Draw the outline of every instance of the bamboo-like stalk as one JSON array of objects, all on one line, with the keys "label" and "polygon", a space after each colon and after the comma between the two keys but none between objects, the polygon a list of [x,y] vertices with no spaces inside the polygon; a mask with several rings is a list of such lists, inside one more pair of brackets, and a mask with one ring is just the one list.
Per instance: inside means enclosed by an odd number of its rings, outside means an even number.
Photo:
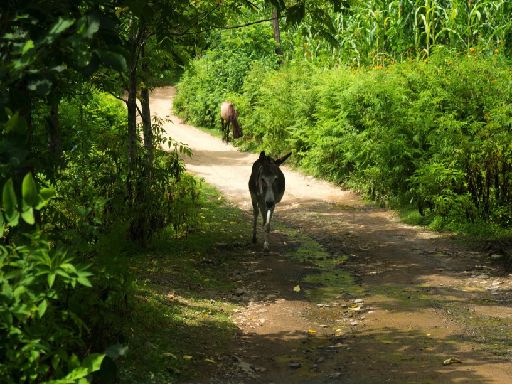
[{"label": "bamboo-like stalk", "polygon": [[[512,46],[512,1],[507,0],[363,0],[356,3],[343,14],[333,15],[334,25],[337,30],[336,36],[339,42],[339,48],[330,50],[333,60],[350,61],[369,64],[375,62],[377,57],[385,56],[395,60],[401,57],[409,57],[424,58],[430,56],[434,47],[441,45],[454,50],[472,52],[476,48],[489,52],[503,52],[503,48]],[[315,51],[320,52],[326,45],[316,44]],[[312,41],[319,37],[313,36],[308,41],[309,47],[313,47]]]}]

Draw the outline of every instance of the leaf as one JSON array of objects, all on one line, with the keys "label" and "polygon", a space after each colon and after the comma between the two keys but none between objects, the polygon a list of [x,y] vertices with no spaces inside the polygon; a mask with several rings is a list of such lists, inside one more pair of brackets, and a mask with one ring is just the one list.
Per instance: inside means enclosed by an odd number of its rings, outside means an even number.
[{"label": "leaf", "polygon": [[28,52],[30,50],[34,48],[34,42],[31,40],[27,40],[29,41],[26,41],[22,49],[22,54],[24,54]]},{"label": "leaf", "polygon": [[86,19],[87,28],[86,29],[84,33],[84,36],[88,38],[92,38],[95,33],[99,30],[100,26],[100,22],[99,18],[95,15],[89,15]]},{"label": "leaf", "polygon": [[28,224],[31,225],[35,224],[34,212],[32,207],[29,207],[22,210],[21,215],[22,219]]},{"label": "leaf", "polygon": [[25,286],[19,286],[13,291],[13,295],[16,299],[20,299],[19,298],[22,294],[26,292],[26,290]]},{"label": "leaf", "polygon": [[17,226],[19,219],[18,205],[16,195],[14,191],[14,187],[12,177],[4,184],[2,198],[3,207],[5,215],[5,220],[6,218],[8,224],[12,226]]},{"label": "leaf", "polygon": [[24,120],[20,117],[18,111],[10,116],[9,115],[9,119],[5,125],[3,129],[5,133],[9,133],[15,131],[16,129],[20,130],[20,128],[25,128],[26,126],[27,125],[23,125]]},{"label": "leaf", "polygon": [[92,378],[92,382],[95,383],[110,384],[114,384],[118,383],[118,368],[113,358],[107,355],[106,355],[102,362],[100,370],[94,373]]},{"label": "leaf", "polygon": [[299,293],[301,290],[300,285],[296,285],[293,289],[294,292]]},{"label": "leaf", "polygon": [[50,288],[53,286],[55,280],[56,274],[54,273],[50,273],[48,276],[48,284]]},{"label": "leaf", "polygon": [[91,354],[82,362],[80,367],[74,369],[63,378],[61,379],[49,381],[44,384],[69,384],[79,382],[88,382],[82,380],[92,373],[98,371],[105,356],[104,354]]},{"label": "leaf", "polygon": [[123,55],[114,52],[103,50],[96,50],[95,53],[104,64],[109,67],[120,72],[124,72],[127,70],[127,66],[126,61]]},{"label": "leaf", "polygon": [[48,303],[46,299],[39,304],[38,309],[38,313],[40,318],[42,318],[45,313],[47,309],[47,305]]},{"label": "leaf", "polygon": [[26,205],[30,207],[34,207],[38,204],[39,200],[38,192],[37,190],[37,186],[33,177],[30,172],[25,175],[22,184],[22,200]]},{"label": "leaf", "polygon": [[92,285],[87,276],[82,273],[81,273],[78,275],[77,282],[84,286],[88,287],[92,287]]},{"label": "leaf", "polygon": [[55,190],[51,188],[41,188],[41,189],[39,193],[39,199],[38,203],[35,207],[36,211],[44,207],[48,202],[51,198],[55,196]]},{"label": "leaf", "polygon": [[65,19],[61,17],[59,17],[58,21],[57,21],[49,32],[50,35],[56,35],[60,34],[66,30],[71,26],[72,26],[75,21],[74,19]]}]

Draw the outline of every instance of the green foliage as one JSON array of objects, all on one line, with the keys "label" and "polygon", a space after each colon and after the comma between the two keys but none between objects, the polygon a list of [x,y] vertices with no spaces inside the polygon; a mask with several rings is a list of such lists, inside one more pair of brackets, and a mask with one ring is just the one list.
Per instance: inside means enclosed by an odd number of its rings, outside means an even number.
[{"label": "green foliage", "polygon": [[[86,376],[99,369],[104,355],[91,355],[81,363],[75,353],[83,347],[81,336],[86,330],[84,323],[66,304],[71,292],[79,286],[92,287],[89,278],[92,274],[85,268],[77,267],[64,249],[52,247],[39,231],[29,231],[18,236],[5,245],[0,245],[0,336],[2,340],[0,347],[0,378],[4,383],[39,382],[56,378],[58,383],[85,382]],[[17,226],[19,214],[28,225],[34,223],[34,210],[38,210],[45,206],[49,195],[48,191],[39,191],[31,174],[27,174],[22,183],[20,204],[11,179],[4,183],[0,216],[5,215],[6,223],[11,229]]]},{"label": "green foliage", "polygon": [[289,147],[293,147],[298,155],[308,150],[310,132],[308,127],[313,125],[316,120],[315,115],[315,93],[313,87],[314,78],[311,74],[317,72],[312,65],[295,63],[286,66],[279,71],[269,71],[259,66],[253,66],[246,79],[243,90],[250,98],[250,103],[239,111],[241,116],[240,121],[246,128],[243,135],[254,138],[256,142],[264,144],[264,148],[270,153],[281,154]]},{"label": "green foliage", "polygon": [[[189,32],[205,30],[205,23],[223,23],[225,10],[212,0],[196,2],[162,1],[152,4],[130,1],[122,7],[113,7],[110,1],[88,1],[49,3],[37,0],[25,4],[11,2],[3,6],[0,27],[2,60],[0,66],[0,183],[1,187],[0,234],[2,241],[0,274],[2,281],[0,336],[0,382],[21,382],[86,383],[100,366],[104,377],[113,365],[112,356],[92,355],[80,363],[80,358],[88,352],[105,350],[112,341],[120,341],[123,337],[119,325],[120,318],[127,314],[132,282],[126,257],[127,251],[126,233],[134,224],[143,222],[144,241],[170,225],[175,236],[182,236],[197,226],[197,190],[195,180],[183,174],[184,168],[177,154],[184,148],[174,145],[169,153],[156,148],[154,152],[146,151],[138,140],[134,113],[129,140],[126,119],[126,110],[119,101],[98,91],[91,84],[120,93],[130,65],[140,64],[138,69],[144,76],[132,79],[139,85],[152,86],[159,81],[146,73],[151,71],[161,80],[163,73],[180,65],[197,46],[203,44],[206,34]],[[43,185],[50,185],[56,197],[45,207],[49,189],[38,190],[32,175]],[[78,268],[69,254],[88,264],[89,268]],[[99,382],[115,382],[115,370],[110,380],[98,379]],[[144,194],[141,199],[135,198],[133,191]],[[35,224],[40,231],[34,232],[28,227]],[[89,271],[95,271],[95,276],[88,281]],[[79,285],[87,286],[88,290],[75,288]]]},{"label": "green foliage", "polygon": [[500,52],[510,55],[512,23],[509,16],[512,9],[511,3],[506,0],[476,0],[472,1],[460,0],[394,0],[390,1],[376,0],[355,1],[338,12],[331,12],[331,18],[334,30],[332,34],[338,44],[333,44],[326,34],[314,29],[315,21],[313,15],[305,18],[292,35],[295,46],[295,53],[306,59],[315,61],[319,59],[332,63],[346,63],[352,65],[381,65],[411,58],[427,58],[434,52],[436,47],[445,47],[460,52],[473,52],[478,51],[487,53]]},{"label": "green foliage", "polygon": [[23,179],[21,190],[21,200],[16,195],[14,184],[12,178],[8,179],[5,183],[2,190],[2,196],[0,208],[0,238],[4,236],[4,231],[8,228],[17,226],[21,217],[27,224],[32,225],[35,223],[34,210],[39,210],[45,206],[49,198],[53,196],[54,191],[48,188],[44,188],[39,191],[31,173],[27,173]]},{"label": "green foliage", "polygon": [[51,231],[54,237],[76,247],[77,251],[86,253],[89,247],[95,243],[99,234],[107,228],[121,212],[125,204],[126,162],[126,141],[125,137],[126,125],[125,109],[120,101],[102,92],[94,91],[77,98],[73,98],[63,101],[60,111],[62,126],[70,134],[63,140],[64,158],[67,167],[61,169],[54,185],[57,195],[50,206],[45,212],[46,230]]},{"label": "green foliage", "polygon": [[230,94],[239,91],[244,83],[245,76],[254,65],[263,65],[268,68],[275,67],[276,60],[273,53],[274,47],[271,31],[267,26],[255,25],[241,30],[215,33],[211,40],[218,40],[212,48],[204,53],[200,59],[192,62],[185,72],[178,86],[179,92],[174,101],[174,108],[176,112],[194,124],[207,127],[220,126],[219,119],[219,107],[221,102],[229,98]]},{"label": "green foliage", "polygon": [[[277,155],[292,151],[294,161],[311,172],[354,188],[382,204],[416,205],[422,214],[432,214],[440,218],[443,226],[455,223],[484,221],[505,227],[511,226],[512,151],[510,127],[512,123],[512,79],[507,63],[498,56],[487,58],[472,55],[457,56],[445,50],[438,50],[427,63],[412,61],[389,66],[355,70],[342,67],[327,70],[305,63],[290,63],[274,71],[257,63],[252,66],[238,95],[231,97],[237,100],[247,147],[266,150]],[[184,82],[197,80],[186,78]]]},{"label": "green foliage", "polygon": [[171,138],[164,138],[163,120],[154,117],[152,126],[154,134],[154,147],[151,153],[154,158],[151,164],[147,164],[150,154],[146,151],[146,161],[141,162],[141,167],[137,169],[136,178],[138,184],[136,190],[138,195],[134,197],[135,203],[128,214],[131,220],[130,231],[131,237],[142,245],[146,245],[154,235],[170,226],[176,236],[187,235],[190,230],[195,228],[197,223],[197,204],[199,195],[195,179],[185,173],[184,163],[180,156],[186,154],[191,155],[191,151],[187,146],[176,142]]}]

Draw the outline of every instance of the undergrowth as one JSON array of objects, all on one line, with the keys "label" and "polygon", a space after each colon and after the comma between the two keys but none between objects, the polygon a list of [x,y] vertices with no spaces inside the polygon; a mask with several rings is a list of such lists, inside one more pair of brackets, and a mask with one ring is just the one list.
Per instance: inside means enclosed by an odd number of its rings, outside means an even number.
[{"label": "undergrowth", "polygon": [[131,261],[131,270],[135,277],[135,291],[132,315],[127,320],[124,327],[127,336],[128,353],[122,364],[121,378],[123,383],[170,383],[199,375],[206,375],[220,364],[236,333],[236,328],[228,317],[238,305],[230,300],[234,287],[229,273],[239,261],[235,249],[249,242],[250,222],[239,210],[227,204],[215,190],[203,184],[200,214],[201,223],[198,230],[178,239],[171,233],[163,233],[154,240],[148,250],[135,255]]},{"label": "undergrowth", "polygon": [[258,60],[246,69],[242,87],[216,86],[192,68],[205,66],[203,59],[196,60],[180,84],[177,111],[187,118],[196,113],[185,100],[206,87],[219,97],[230,96],[237,106],[240,122],[244,130],[244,140],[238,143],[244,149],[259,151],[264,150],[277,156],[292,151],[291,161],[307,172],[353,189],[382,206],[413,207],[424,217],[418,220],[437,230],[448,230],[483,236],[508,236],[512,226],[512,141],[509,129],[512,123],[512,80],[506,59],[500,56],[482,57],[475,54],[462,55],[440,49],[426,61],[408,61],[398,64],[355,69],[347,67],[325,68],[306,62],[291,61],[277,69]]}]

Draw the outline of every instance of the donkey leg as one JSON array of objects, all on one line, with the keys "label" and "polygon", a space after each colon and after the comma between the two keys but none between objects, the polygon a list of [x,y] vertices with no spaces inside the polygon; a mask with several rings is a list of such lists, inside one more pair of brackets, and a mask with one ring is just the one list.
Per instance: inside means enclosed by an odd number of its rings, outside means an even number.
[{"label": "donkey leg", "polygon": [[258,209],[257,202],[256,205],[253,201],[253,225],[252,242],[255,243],[256,243],[257,239],[256,236],[257,230],[256,226],[257,227]]},{"label": "donkey leg", "polygon": [[225,120],[221,118],[221,125],[222,139],[224,142],[228,142],[229,128],[229,121],[225,121]]},{"label": "donkey leg", "polygon": [[229,136],[231,128],[232,123],[231,125],[231,123],[229,119],[226,125],[225,132],[225,139],[226,143],[229,143]]},{"label": "donkey leg", "polygon": [[266,211],[266,217],[264,217],[265,224],[264,225],[264,251],[268,252],[269,250],[269,235],[271,228],[271,220],[273,212],[273,209],[270,209]]}]

